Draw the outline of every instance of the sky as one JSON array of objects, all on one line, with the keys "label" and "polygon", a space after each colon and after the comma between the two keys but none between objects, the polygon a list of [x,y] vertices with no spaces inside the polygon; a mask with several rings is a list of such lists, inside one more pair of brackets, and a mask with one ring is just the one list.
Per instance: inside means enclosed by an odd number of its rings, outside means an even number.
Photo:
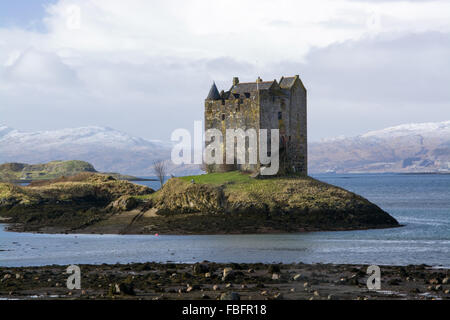
[{"label": "sky", "polygon": [[93,125],[111,127],[139,137],[169,141],[172,131],[178,128],[193,129],[194,121],[203,119],[204,100],[214,80],[220,89],[228,90],[235,75],[242,81],[253,81],[259,76],[265,80],[299,74],[308,90],[308,129],[310,141],[339,136],[351,136],[395,125],[414,122],[433,122],[450,120],[450,1],[317,0],[313,1],[287,0],[188,0],[127,0],[16,0],[0,2],[0,124],[26,131],[46,130]]}]

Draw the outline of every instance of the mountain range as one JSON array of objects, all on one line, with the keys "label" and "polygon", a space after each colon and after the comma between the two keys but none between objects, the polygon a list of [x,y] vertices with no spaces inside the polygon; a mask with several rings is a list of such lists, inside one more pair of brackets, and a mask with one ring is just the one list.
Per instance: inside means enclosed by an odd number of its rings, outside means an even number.
[{"label": "mountain range", "polygon": [[170,155],[170,144],[158,141],[151,141],[131,136],[125,133],[109,128],[93,126],[49,131],[24,132],[0,125],[0,163],[9,162],[44,163],[56,160],[81,160],[89,162],[98,170],[104,172],[116,172],[140,175],[153,175],[153,161],[168,159]]},{"label": "mountain range", "polygon": [[[370,132],[354,137],[341,137],[309,143],[309,169],[310,173],[329,172],[345,173],[350,172],[450,172],[450,121],[432,123],[407,124]],[[0,163],[10,162],[43,163],[55,160],[82,160],[93,164],[97,170],[107,172],[118,172],[126,174],[145,176],[153,175],[153,161],[170,159],[171,143],[138,138],[110,128],[93,126],[47,131],[24,132],[5,126],[0,126]],[[201,173],[199,166],[191,165],[175,166],[170,164],[169,172],[176,175]]]},{"label": "mountain range", "polygon": [[450,121],[443,122],[406,124],[375,131],[371,131],[355,137],[327,139],[322,141],[309,144],[309,172],[351,172],[355,173],[370,172],[450,172]]}]

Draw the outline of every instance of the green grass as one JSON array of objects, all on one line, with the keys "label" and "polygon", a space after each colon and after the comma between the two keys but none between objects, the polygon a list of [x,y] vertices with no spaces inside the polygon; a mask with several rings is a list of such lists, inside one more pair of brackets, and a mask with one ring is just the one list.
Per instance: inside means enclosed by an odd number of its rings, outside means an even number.
[{"label": "green grass", "polygon": [[183,180],[189,182],[193,179],[195,183],[200,184],[207,184],[220,185],[229,183],[230,184],[234,184],[236,183],[241,184],[250,183],[256,180],[253,179],[247,174],[236,171],[231,172],[221,173],[214,173],[192,176],[179,177]]},{"label": "green grass", "polygon": [[143,201],[148,200],[154,198],[156,193],[151,193],[153,194],[139,195],[133,195],[132,197],[138,200],[142,200]]}]

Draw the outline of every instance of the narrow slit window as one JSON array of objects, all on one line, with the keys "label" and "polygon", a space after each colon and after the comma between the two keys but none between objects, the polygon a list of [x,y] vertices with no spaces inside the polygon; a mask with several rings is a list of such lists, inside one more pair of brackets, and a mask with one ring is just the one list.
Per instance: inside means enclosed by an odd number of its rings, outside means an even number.
[{"label": "narrow slit window", "polygon": [[278,112],[278,120],[281,120],[282,118],[282,112]]}]

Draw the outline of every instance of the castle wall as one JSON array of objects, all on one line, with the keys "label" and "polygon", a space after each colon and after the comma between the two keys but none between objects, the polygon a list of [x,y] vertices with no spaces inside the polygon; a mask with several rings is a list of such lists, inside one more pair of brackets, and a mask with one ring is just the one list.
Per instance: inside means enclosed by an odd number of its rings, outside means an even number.
[{"label": "castle wall", "polygon": [[291,137],[291,143],[289,143],[289,156],[291,164],[295,169],[296,172],[307,175],[307,123],[307,95],[306,91],[302,85],[299,83],[291,89],[291,96],[290,103],[291,115],[290,120],[292,129],[290,133]]},{"label": "castle wall", "polygon": [[[279,129],[280,139],[280,148],[285,148],[280,151],[280,170],[287,172],[295,172],[307,175],[307,135],[306,92],[299,82],[291,89],[286,89],[276,90],[270,94],[269,92],[264,92],[261,96],[261,120],[260,127],[270,129]],[[279,115],[281,111],[281,120]]]},{"label": "castle wall", "polygon": [[[225,150],[226,142],[226,129],[241,129],[246,130],[252,128],[258,131],[259,129],[259,121],[260,115],[258,102],[256,96],[250,96],[249,98],[239,99],[217,100],[207,100],[205,103],[205,130],[212,128],[221,130],[223,137],[223,150]],[[207,172],[219,172],[235,170],[252,171],[259,169],[259,164],[253,165],[248,164],[242,165],[235,163],[235,165],[225,165],[226,161],[225,152],[223,152],[224,157],[223,160],[224,165],[212,165],[207,168]],[[248,163],[248,153],[246,156]]]}]

